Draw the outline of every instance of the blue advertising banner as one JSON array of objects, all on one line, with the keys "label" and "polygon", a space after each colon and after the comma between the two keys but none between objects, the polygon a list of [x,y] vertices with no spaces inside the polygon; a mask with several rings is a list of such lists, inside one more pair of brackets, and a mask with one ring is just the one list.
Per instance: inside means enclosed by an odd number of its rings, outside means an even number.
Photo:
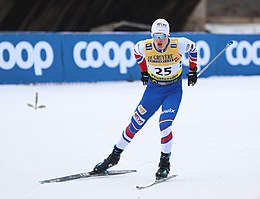
[{"label": "blue advertising banner", "polygon": [[233,41],[233,44],[226,50],[224,54],[217,59],[205,72],[201,77],[206,77],[216,75],[223,75],[227,76],[236,75],[260,75],[260,36],[255,34],[245,35],[237,35],[215,34],[209,34],[205,33],[195,34],[189,34],[185,33],[177,36],[182,36],[187,37],[196,42],[196,47],[198,51],[198,69],[201,70],[226,46],[228,42]]},{"label": "blue advertising banner", "polygon": [[[54,82],[88,82],[105,81],[124,80],[131,81],[140,79],[140,71],[133,55],[133,49],[136,42],[150,37],[150,33],[129,33],[120,33],[0,33],[0,84],[8,84]],[[186,37],[196,42],[196,47],[198,51],[198,71],[202,70],[226,45],[229,41],[233,40],[233,44],[205,71],[201,77],[205,77],[217,75],[260,75],[260,36],[255,34],[245,35],[233,35],[198,33],[172,33],[171,37]],[[188,60],[187,55],[182,59],[183,69],[183,77],[185,78],[188,71]]]},{"label": "blue advertising banner", "polygon": [[134,44],[140,39],[146,39],[145,35],[137,35],[133,33],[117,33],[111,34],[79,34],[67,35],[63,35],[62,37],[64,60],[64,65],[65,79],[70,82],[79,81],[100,81],[123,80],[127,80],[132,81],[140,78],[140,72],[133,54]]},{"label": "blue advertising banner", "polygon": [[49,82],[58,82],[63,81],[63,70],[61,49],[60,34],[36,33],[4,33],[0,35],[0,83],[4,84],[21,83]]}]

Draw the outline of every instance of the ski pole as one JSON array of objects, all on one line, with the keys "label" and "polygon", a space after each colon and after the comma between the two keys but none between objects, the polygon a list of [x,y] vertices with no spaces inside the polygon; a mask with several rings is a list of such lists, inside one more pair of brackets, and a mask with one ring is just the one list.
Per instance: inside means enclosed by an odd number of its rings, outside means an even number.
[{"label": "ski pole", "polygon": [[209,63],[198,73],[197,77],[199,77],[203,72],[204,74],[204,71],[208,69],[212,64],[213,63],[214,63],[217,58],[221,56],[220,55],[224,53],[229,46],[233,44],[233,41],[230,41],[226,46],[226,47],[222,49],[222,50],[214,59],[209,62],[211,63]]}]

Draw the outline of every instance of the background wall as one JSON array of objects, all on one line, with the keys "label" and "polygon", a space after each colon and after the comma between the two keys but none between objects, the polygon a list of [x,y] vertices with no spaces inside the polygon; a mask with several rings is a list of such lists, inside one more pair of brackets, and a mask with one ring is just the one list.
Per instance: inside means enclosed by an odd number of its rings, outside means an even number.
[{"label": "background wall", "polygon": [[[133,54],[134,45],[137,41],[151,37],[149,33],[124,32],[118,33],[31,33],[6,33],[0,34],[0,83],[24,83],[47,82],[91,82],[100,81],[123,80],[131,81],[140,79],[140,71]],[[228,49],[201,77],[205,77],[215,75],[260,75],[260,46],[259,35],[230,35],[199,33],[172,33],[172,36],[183,36],[191,39],[196,42],[198,53],[198,69],[199,71],[209,63],[227,44],[231,39],[235,42]],[[188,60],[187,56],[183,58],[183,77],[185,78],[188,71]]]},{"label": "background wall", "polygon": [[[132,80],[139,79],[139,71],[131,52],[136,41],[149,37],[149,32],[152,22],[157,18],[162,17],[167,19],[171,26],[172,36],[186,36],[197,42],[197,46],[202,49],[199,52],[199,69],[205,66],[226,44],[230,40],[235,40],[234,47],[230,53],[224,55],[204,75],[254,75],[259,74],[259,44],[260,22],[260,0],[251,0],[247,2],[243,0],[188,0],[184,2],[180,0],[167,0],[163,1],[157,0],[134,0],[130,1],[104,0],[93,1],[89,0],[22,0],[0,0],[0,83],[60,82],[67,81],[83,81]],[[75,57],[74,47],[80,47],[80,55],[77,64]],[[220,35],[206,34],[204,32],[221,33]],[[184,74],[187,66],[184,60]],[[87,43],[92,43],[91,49]],[[222,35],[222,33],[229,34],[229,36]],[[110,52],[105,52],[108,48]],[[90,48],[91,53],[87,52]]]}]

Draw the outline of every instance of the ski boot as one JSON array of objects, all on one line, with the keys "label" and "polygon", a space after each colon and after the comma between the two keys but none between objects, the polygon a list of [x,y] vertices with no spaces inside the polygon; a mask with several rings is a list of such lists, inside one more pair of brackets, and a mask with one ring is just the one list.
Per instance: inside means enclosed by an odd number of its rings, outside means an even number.
[{"label": "ski boot", "polygon": [[159,168],[156,173],[155,176],[156,174],[156,179],[159,180],[157,179],[167,178],[170,172],[170,161],[169,163],[170,157],[170,153],[168,154],[161,152],[160,162],[159,164]]},{"label": "ski boot", "polygon": [[114,166],[119,162],[120,156],[123,151],[123,150],[120,149],[115,146],[112,152],[104,161],[99,163],[94,167],[93,172],[94,173],[99,174],[103,173],[108,169],[113,166]]}]

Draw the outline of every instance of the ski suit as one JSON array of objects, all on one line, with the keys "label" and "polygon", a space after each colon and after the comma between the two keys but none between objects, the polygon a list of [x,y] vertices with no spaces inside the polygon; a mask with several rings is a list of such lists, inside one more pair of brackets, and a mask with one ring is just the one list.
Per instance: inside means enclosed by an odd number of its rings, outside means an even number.
[{"label": "ski suit", "polygon": [[172,129],[172,124],[177,114],[182,98],[182,56],[186,53],[188,53],[190,70],[191,69],[195,68],[197,64],[197,52],[194,42],[184,37],[176,38],[169,37],[166,48],[162,50],[157,49],[153,42],[153,39],[142,40],[135,44],[134,54],[141,71],[147,71],[149,75],[149,80],[141,100],[133,113],[130,124],[124,130],[119,140],[116,145],[117,148],[124,150],[126,147],[132,140],[136,134],[145,124],[154,113],[161,107],[161,112],[159,121],[159,125],[161,134],[161,152],[170,154],[172,149],[173,136]]}]

